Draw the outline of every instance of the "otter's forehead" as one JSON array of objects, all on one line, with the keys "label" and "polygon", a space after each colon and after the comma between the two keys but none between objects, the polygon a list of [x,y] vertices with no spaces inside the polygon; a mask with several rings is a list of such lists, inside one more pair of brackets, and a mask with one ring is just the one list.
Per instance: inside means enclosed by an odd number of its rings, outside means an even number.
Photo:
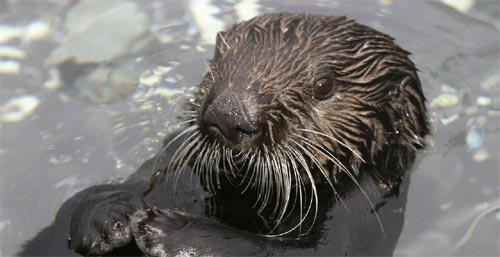
[{"label": "otter's forehead", "polygon": [[223,43],[218,45],[222,57],[219,62],[219,69],[223,78],[232,82],[247,82],[260,84],[264,86],[269,83],[276,84],[280,79],[289,78],[306,78],[315,62],[319,62],[324,51],[310,51],[322,45],[327,46],[334,38],[332,34],[336,27],[334,23],[328,24],[327,19],[336,22],[336,18],[319,18],[315,16],[280,14],[278,15],[265,15],[236,25],[220,35],[218,41]]},{"label": "otter's forehead", "polygon": [[259,86],[261,90],[267,87],[276,90],[281,90],[287,86],[300,85],[311,81],[328,73],[340,81],[352,83],[366,83],[376,79],[374,75],[383,76],[393,71],[400,65],[406,66],[410,65],[405,57],[408,53],[395,44],[392,38],[382,33],[343,17],[283,13],[264,15],[238,24],[224,32],[219,33],[217,40],[217,50],[215,62],[222,82],[234,85]]}]

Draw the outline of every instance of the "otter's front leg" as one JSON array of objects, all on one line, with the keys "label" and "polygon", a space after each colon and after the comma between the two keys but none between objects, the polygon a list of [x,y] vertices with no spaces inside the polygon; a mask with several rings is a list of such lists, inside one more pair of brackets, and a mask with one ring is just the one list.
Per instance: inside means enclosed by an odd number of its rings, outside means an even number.
[{"label": "otter's front leg", "polygon": [[71,216],[70,231],[70,240],[71,248],[78,253],[86,256],[91,255],[103,255],[130,244],[133,240],[131,233],[129,224],[130,218],[135,211],[145,209],[145,204],[141,197],[130,192],[119,190],[112,190],[94,194],[81,201],[77,208],[73,212]]},{"label": "otter's front leg", "polygon": [[155,207],[137,211],[132,217],[130,223],[132,234],[139,249],[147,256],[163,257],[168,256],[236,256],[244,254],[250,256],[269,256],[273,254],[279,254],[279,246],[282,243],[275,239],[253,234],[235,229],[205,217],[192,216],[183,212],[165,209],[161,210]]}]

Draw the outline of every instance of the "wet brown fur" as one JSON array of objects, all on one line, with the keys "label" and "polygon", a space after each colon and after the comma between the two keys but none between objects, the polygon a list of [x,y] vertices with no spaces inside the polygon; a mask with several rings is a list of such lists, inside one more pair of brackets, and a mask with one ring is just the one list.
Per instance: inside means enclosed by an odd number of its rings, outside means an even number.
[{"label": "wet brown fur", "polygon": [[[221,173],[206,170],[216,166],[234,173],[242,173],[246,168],[254,179],[244,182],[248,184],[263,183],[266,179],[268,184],[278,183],[285,179],[287,169],[303,173],[306,165],[315,173],[321,172],[325,176],[300,174],[312,183],[334,182],[347,173],[354,182],[360,173],[369,170],[381,187],[392,188],[398,184],[405,171],[411,166],[419,149],[424,148],[424,138],[429,132],[425,101],[415,65],[408,57],[409,53],[397,45],[391,37],[344,17],[281,13],[263,15],[235,25],[217,36],[216,53],[202,82],[195,103],[191,131],[187,134],[196,144],[185,144],[171,166],[170,171],[184,168],[189,162],[207,184]],[[242,102],[248,107],[248,116],[259,129],[259,134],[244,139],[238,146],[232,144],[219,135],[199,128],[197,124],[203,111],[217,96],[228,90],[238,93]],[[334,88],[330,97],[323,100],[315,99],[313,89],[314,81],[326,76],[334,81]],[[273,185],[280,188],[278,198],[294,192],[282,185]],[[262,199],[273,198],[270,189],[256,189],[261,194],[269,194]],[[282,174],[260,174],[274,169],[283,169]],[[260,199],[263,205],[271,202]],[[279,163],[295,161],[295,164]],[[272,188],[271,184],[260,187]],[[292,173],[292,180],[297,179]],[[331,156],[337,159],[337,164]]]}]

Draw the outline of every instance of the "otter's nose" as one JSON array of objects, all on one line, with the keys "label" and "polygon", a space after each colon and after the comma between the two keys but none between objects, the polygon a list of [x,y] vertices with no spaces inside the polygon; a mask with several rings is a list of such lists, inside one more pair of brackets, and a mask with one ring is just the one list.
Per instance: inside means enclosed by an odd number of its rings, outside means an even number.
[{"label": "otter's nose", "polygon": [[202,115],[201,120],[205,125],[217,127],[226,138],[233,143],[236,144],[240,142],[244,134],[252,134],[258,131],[254,121],[253,122],[249,117],[247,110],[239,98],[237,94],[233,92],[225,93],[219,96],[210,104]]}]

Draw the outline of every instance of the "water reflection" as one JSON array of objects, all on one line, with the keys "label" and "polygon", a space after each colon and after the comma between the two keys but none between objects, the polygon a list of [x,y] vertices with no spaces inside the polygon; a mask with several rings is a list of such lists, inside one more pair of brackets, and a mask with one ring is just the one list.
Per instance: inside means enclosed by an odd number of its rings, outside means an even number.
[{"label": "water reflection", "polygon": [[[22,241],[33,236],[40,228],[50,223],[56,210],[63,201],[77,191],[104,180],[122,177],[136,169],[140,163],[156,152],[161,140],[169,131],[175,114],[179,112],[178,101],[196,87],[206,67],[205,60],[211,58],[215,33],[230,24],[264,12],[287,11],[346,15],[394,36],[401,45],[413,53],[412,57],[421,71],[420,75],[432,110],[435,130],[432,145],[414,173],[410,187],[405,226],[396,251],[397,255],[498,255],[499,226],[498,203],[500,190],[499,171],[500,64],[499,59],[499,6],[497,1],[446,1],[451,7],[438,2],[417,3],[406,1],[313,1],[307,4],[302,1],[252,1],[193,0],[184,2],[172,1],[152,1],[144,2],[122,1],[76,1],[4,1],[0,3],[0,73],[1,77],[0,112],[1,143],[0,148],[0,250],[3,255],[12,255]],[[99,40],[102,30],[114,32]],[[86,15],[100,13],[99,18],[88,19]],[[120,33],[131,30],[135,33]]]}]

